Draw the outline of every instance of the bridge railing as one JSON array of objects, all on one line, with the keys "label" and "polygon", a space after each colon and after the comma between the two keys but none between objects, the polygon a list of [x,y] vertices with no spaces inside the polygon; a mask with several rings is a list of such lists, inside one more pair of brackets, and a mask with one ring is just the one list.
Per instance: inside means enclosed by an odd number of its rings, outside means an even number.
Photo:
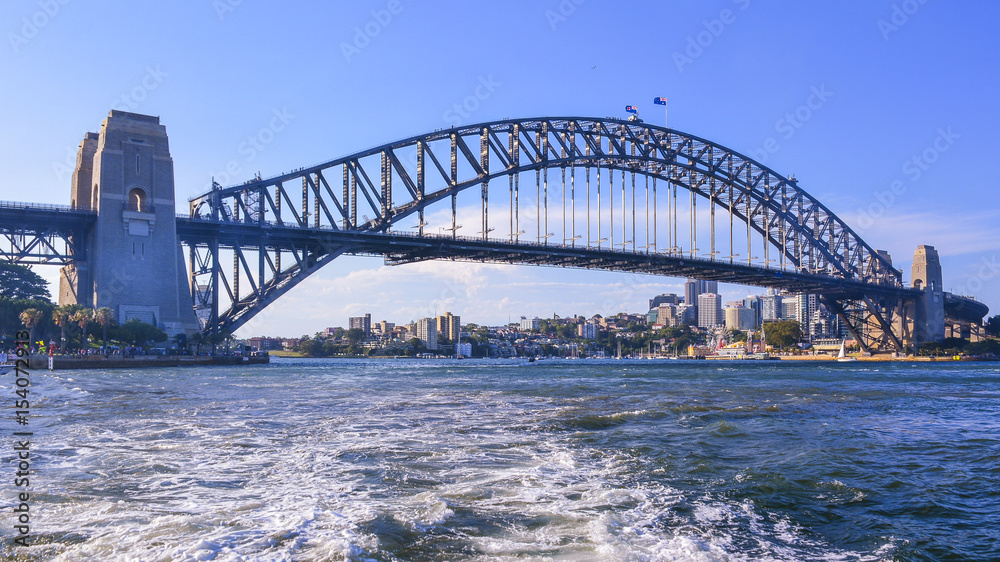
[{"label": "bridge railing", "polygon": [[85,211],[85,209],[77,209],[67,205],[62,205],[35,203],[29,203],[14,201],[0,201],[0,208],[15,209],[40,210],[67,211]]}]

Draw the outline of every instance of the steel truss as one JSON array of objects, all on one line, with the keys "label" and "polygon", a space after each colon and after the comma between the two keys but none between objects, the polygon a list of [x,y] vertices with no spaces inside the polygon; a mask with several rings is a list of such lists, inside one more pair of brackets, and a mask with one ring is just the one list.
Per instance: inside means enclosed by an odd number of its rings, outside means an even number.
[{"label": "steel truss", "polygon": [[[450,246],[445,253],[416,248],[394,254],[390,239],[382,250],[336,243],[321,235],[310,242],[270,239],[275,228],[320,232],[395,233],[393,229],[410,227],[418,238],[486,241],[571,249],[591,256],[597,268],[616,269],[604,254],[615,251],[631,267],[668,258],[715,265],[698,268],[703,278],[738,265],[761,272],[759,284],[791,287],[791,274],[819,280],[825,303],[847,323],[864,350],[903,350],[891,327],[900,299],[914,297],[902,284],[902,274],[831,211],[789,179],[739,153],[699,137],[637,121],[585,118],[537,118],[504,120],[442,130],[401,140],[314,166],[226,188],[220,186],[190,201],[192,223],[255,226],[234,239],[209,232],[188,238],[178,230],[191,249],[191,275],[201,308],[210,310],[208,329],[234,330],[304,278],[343,253],[378,253],[394,264],[421,259],[455,258],[498,261],[497,248],[471,257]],[[480,230],[473,236],[459,236],[459,208],[468,209],[474,199]],[[728,249],[717,240],[717,213],[729,219]],[[746,253],[735,247],[734,223],[745,224]],[[426,219],[440,220],[451,213],[437,233],[428,232]],[[688,240],[681,242],[678,222],[688,220]],[[699,248],[699,232],[705,245],[706,211],[710,232],[707,248]],[[678,188],[688,192],[678,215]],[[523,186],[521,180],[534,175],[534,187]],[[549,171],[559,171],[559,179],[550,182]],[[719,280],[736,280],[738,276],[725,273]],[[844,284],[866,288],[844,292]],[[698,210],[697,201],[708,201],[707,209]],[[510,228],[508,233],[495,232],[500,225]],[[546,265],[562,264],[555,255]],[[575,257],[572,267],[586,267]],[[221,266],[232,255],[232,267]]]},{"label": "steel truss", "polygon": [[24,265],[33,264],[64,265],[86,259],[86,239],[97,218],[96,213],[51,205],[0,202],[0,258]]}]

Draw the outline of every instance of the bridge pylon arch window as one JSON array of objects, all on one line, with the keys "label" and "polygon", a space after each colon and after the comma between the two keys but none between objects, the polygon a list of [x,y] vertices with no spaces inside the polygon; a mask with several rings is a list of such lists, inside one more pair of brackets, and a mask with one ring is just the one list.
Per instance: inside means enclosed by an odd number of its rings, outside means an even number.
[{"label": "bridge pylon arch window", "polygon": [[129,191],[127,199],[127,210],[135,212],[149,212],[146,191],[140,187],[134,187]]}]

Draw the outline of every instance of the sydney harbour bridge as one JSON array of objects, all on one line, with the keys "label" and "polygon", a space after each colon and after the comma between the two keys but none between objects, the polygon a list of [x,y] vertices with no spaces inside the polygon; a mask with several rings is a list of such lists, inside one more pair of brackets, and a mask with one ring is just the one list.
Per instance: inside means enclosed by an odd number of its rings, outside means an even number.
[{"label": "sydney harbour bridge", "polygon": [[[929,270],[907,284],[887,253],[877,250],[793,179],[711,140],[636,120],[560,117],[502,120],[433,131],[269,178],[258,177],[237,186],[219,186],[190,200],[187,212],[175,213],[172,170],[165,132],[158,118],[112,110],[99,133],[88,133],[81,144],[70,207],[0,202],[0,255],[15,262],[64,265],[59,301],[116,307],[119,319],[149,315],[176,330],[235,331],[314,272],[343,255],[381,255],[389,265],[441,259],[595,269],[719,281],[819,295],[822,303],[840,319],[866,352],[900,352],[943,337],[944,322],[980,323],[988,310],[980,302],[942,292],[936,252]],[[144,296],[144,288],[179,276],[183,281]]]}]

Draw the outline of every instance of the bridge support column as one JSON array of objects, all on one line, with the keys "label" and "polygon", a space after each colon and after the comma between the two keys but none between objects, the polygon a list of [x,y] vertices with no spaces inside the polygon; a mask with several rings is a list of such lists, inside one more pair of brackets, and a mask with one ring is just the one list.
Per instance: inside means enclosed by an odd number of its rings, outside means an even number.
[{"label": "bridge support column", "polygon": [[87,261],[63,268],[60,286],[60,304],[79,304],[89,307],[109,307],[121,324],[135,318],[156,325],[170,336],[198,331],[198,325],[194,316],[191,293],[185,270],[183,252],[176,235],[173,169],[165,129],[157,117],[112,110],[102,125],[101,133],[88,133],[81,144],[73,179],[72,198],[74,207],[96,211],[99,217],[88,242]]},{"label": "bridge support column", "polygon": [[913,303],[913,331],[915,348],[924,343],[939,342],[943,340],[945,336],[944,294],[942,287],[942,271],[938,254],[933,246],[921,245],[916,249],[911,270],[911,281],[914,288],[921,289],[924,294]]}]

